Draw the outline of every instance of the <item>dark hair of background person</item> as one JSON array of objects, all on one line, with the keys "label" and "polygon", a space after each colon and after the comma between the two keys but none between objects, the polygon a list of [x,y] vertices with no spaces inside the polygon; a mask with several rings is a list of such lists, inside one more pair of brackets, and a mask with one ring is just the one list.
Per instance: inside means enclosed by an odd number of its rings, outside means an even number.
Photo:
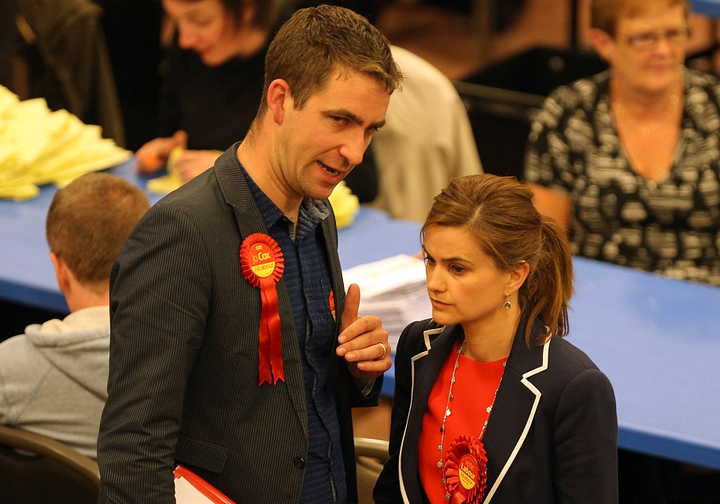
[{"label": "dark hair of background person", "polygon": [[[239,24],[243,16],[245,10],[250,7],[255,8],[255,13],[253,17],[253,26],[259,28],[273,29],[282,11],[284,2],[283,0],[255,0],[251,2],[238,0],[219,0],[226,10],[232,14],[236,24]],[[183,0],[190,3],[202,0]]]}]

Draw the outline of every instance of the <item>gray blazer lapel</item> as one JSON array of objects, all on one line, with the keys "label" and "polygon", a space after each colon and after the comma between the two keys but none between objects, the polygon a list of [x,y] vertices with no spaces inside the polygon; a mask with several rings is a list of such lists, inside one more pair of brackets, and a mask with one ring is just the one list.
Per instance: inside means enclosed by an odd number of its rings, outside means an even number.
[{"label": "gray blazer lapel", "polygon": [[[335,317],[336,325],[336,335],[338,335],[342,314],[344,307],[345,293],[341,265],[337,254],[338,246],[338,240],[334,214],[331,207],[331,213],[327,218],[322,221],[321,226],[323,233],[324,243],[331,271],[331,277],[332,286],[336,307],[336,313]],[[333,348],[337,347],[337,339],[334,343]]]},{"label": "gray blazer lapel", "polygon": [[[345,293],[341,264],[337,254],[338,246],[338,240],[336,223],[334,214],[330,205],[330,215],[322,221],[321,225],[326,253],[328,258],[331,272],[332,293],[333,293],[335,305],[335,336],[332,347],[332,355],[335,355],[335,350],[338,344],[337,336],[339,336],[341,320],[344,309]],[[330,364],[330,380],[334,380],[339,371],[339,366],[344,364],[344,359],[332,358]]]},{"label": "gray blazer lapel", "polygon": [[[256,205],[241,169],[235,153],[239,144],[235,144],[222,154],[215,164],[214,169],[217,180],[226,202],[233,208],[241,240],[254,233],[268,234],[268,230]],[[282,339],[282,349],[285,377],[285,385],[291,397],[298,419],[307,435],[308,430],[302,365],[292,311],[284,280],[278,282],[277,287]]]},{"label": "gray blazer lapel", "polygon": [[[542,399],[542,392],[532,384],[532,377],[545,371],[548,366],[548,353],[550,341],[541,347],[526,348],[524,341],[525,324],[521,323],[515,338],[504,376],[498,392],[498,397],[494,406],[483,441],[488,452],[494,454],[488,460],[488,490],[484,503],[488,504],[502,482],[505,475],[512,465],[526,438],[535,417],[539,404]],[[533,331],[542,330],[543,324],[535,325]]]}]

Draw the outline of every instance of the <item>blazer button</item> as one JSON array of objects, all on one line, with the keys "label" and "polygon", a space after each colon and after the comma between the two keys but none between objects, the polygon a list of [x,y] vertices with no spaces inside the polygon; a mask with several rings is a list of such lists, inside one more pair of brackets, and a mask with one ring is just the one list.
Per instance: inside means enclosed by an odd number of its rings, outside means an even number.
[{"label": "blazer button", "polygon": [[297,469],[303,469],[305,466],[305,459],[302,457],[298,456],[293,459],[293,463]]}]

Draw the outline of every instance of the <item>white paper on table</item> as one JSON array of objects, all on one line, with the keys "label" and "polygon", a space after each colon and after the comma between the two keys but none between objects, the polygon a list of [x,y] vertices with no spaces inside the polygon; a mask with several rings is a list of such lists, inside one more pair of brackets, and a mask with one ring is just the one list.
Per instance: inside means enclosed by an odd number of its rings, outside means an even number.
[{"label": "white paper on table", "polygon": [[424,262],[415,256],[399,255],[382,260],[364,264],[343,271],[345,286],[355,283],[359,285],[361,296],[359,311],[360,315],[376,315],[382,320],[383,326],[388,333],[388,342],[393,352],[396,348],[398,340],[403,329],[411,322],[432,317],[432,308],[426,291],[426,276]]},{"label": "white paper on table", "polygon": [[424,286],[426,281],[424,264],[421,259],[411,256],[401,254],[377,261],[356,266],[343,272],[345,284],[357,283],[360,287],[362,296],[374,297],[392,291],[408,287]]}]

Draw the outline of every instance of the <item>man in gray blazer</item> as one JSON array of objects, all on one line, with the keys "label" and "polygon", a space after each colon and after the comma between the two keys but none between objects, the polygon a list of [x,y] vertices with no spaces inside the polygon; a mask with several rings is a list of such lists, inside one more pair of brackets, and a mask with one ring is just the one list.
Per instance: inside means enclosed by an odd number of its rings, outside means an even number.
[{"label": "man in gray blazer", "polygon": [[361,160],[374,131],[383,125],[390,94],[402,80],[385,38],[363,18],[341,7],[322,6],[297,11],[276,35],[267,55],[263,103],[246,138],[228,149],[210,169],[155,205],[140,223],[116,259],[112,275],[109,397],[103,412],[97,454],[102,476],[100,503],[174,503],[173,468],[181,463],[240,504],[357,502],[350,407],[376,404],[383,374],[391,365],[386,332],[377,316],[358,316],[359,289],[352,285],[345,296],[337,250],[337,230],[327,198],[333,189]]}]

